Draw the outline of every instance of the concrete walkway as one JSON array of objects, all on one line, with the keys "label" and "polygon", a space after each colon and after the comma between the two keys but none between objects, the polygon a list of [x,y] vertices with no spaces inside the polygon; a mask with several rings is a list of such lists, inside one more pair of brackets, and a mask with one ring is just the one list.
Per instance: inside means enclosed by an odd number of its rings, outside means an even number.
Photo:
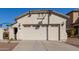
[{"label": "concrete walkway", "polygon": [[42,41],[32,40],[34,41],[30,40],[26,40],[28,41],[20,41],[18,45],[12,50],[15,51],[79,51],[79,48],[76,47],[68,44],[65,44],[64,42],[50,41],[44,41],[40,40]]}]

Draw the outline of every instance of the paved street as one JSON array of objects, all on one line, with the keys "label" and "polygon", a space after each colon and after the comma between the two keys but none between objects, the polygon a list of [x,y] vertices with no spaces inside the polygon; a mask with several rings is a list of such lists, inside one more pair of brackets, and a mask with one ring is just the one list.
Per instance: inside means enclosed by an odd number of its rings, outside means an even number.
[{"label": "paved street", "polygon": [[79,51],[79,48],[76,47],[68,44],[65,44],[64,42],[50,41],[38,41],[34,40],[36,41],[32,40],[34,41],[30,40],[26,40],[28,41],[20,41],[18,45],[12,50],[15,51]]}]

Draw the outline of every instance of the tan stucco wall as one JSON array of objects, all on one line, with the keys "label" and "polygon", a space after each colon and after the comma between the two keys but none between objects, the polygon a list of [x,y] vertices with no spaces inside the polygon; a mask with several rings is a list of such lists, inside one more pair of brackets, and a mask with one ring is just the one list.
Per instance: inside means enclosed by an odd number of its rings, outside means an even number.
[{"label": "tan stucco wall", "polygon": [[63,24],[61,23],[66,21],[66,19],[56,15],[52,14],[50,17],[50,24]]},{"label": "tan stucco wall", "polygon": [[[39,24],[37,23],[41,20],[37,20],[39,14],[32,14],[31,17],[26,16],[21,18],[18,20],[17,21],[18,23],[25,24]],[[46,14],[46,16],[44,20],[43,19],[43,24],[47,24],[47,20],[48,16],[47,18],[48,14]],[[45,15],[45,14],[44,13],[44,15]]]},{"label": "tan stucco wall", "polygon": [[[24,40],[46,40],[46,27],[40,27],[39,29],[35,29],[35,27],[25,27],[21,25],[24,24],[39,24],[37,23],[41,20],[37,20],[38,16],[38,14],[32,14],[31,17],[26,16],[17,20],[17,24],[19,24],[20,22],[21,26],[20,28],[22,29],[18,30],[17,37],[19,41],[19,39]],[[66,26],[66,19],[63,18],[56,15],[53,15],[53,13],[50,17],[50,22],[48,23],[53,24],[60,24],[60,38],[63,42],[64,41],[67,39]],[[49,29],[49,34],[50,32],[49,36],[50,34],[49,39],[50,40],[56,40],[59,38],[57,36],[59,32],[58,31],[58,27],[51,27],[47,28]],[[48,22],[48,14],[46,14],[46,16],[44,20],[43,19],[43,24],[47,24]],[[13,27],[18,27],[18,25],[14,25]],[[63,23],[64,23],[62,27],[61,24]],[[14,37],[12,35],[10,36]],[[10,33],[12,34],[12,32]]]},{"label": "tan stucco wall", "polygon": [[78,12],[74,12],[73,15],[73,23],[75,23],[75,22],[78,18]]},{"label": "tan stucco wall", "polygon": [[14,39],[14,31],[13,27],[9,27],[9,39]]},{"label": "tan stucco wall", "polygon": [[[67,39],[66,26],[66,21],[68,20],[55,15],[52,15],[50,18],[50,24],[60,24],[60,39],[63,41]],[[63,25],[62,26],[62,24],[63,24]],[[56,32],[56,31],[55,30],[55,32]]]}]

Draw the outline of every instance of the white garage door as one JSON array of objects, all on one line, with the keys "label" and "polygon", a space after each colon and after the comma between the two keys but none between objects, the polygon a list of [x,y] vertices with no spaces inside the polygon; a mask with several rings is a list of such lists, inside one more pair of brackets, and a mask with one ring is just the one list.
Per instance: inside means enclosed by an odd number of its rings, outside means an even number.
[{"label": "white garage door", "polygon": [[58,26],[49,26],[48,39],[49,40],[53,40],[58,41],[59,39],[59,31],[57,30],[59,30]]},{"label": "white garage door", "polygon": [[24,28],[21,33],[22,33],[22,37],[21,35],[22,40],[46,40],[46,27],[43,27],[41,26],[37,28],[32,26],[30,27],[24,27]]}]

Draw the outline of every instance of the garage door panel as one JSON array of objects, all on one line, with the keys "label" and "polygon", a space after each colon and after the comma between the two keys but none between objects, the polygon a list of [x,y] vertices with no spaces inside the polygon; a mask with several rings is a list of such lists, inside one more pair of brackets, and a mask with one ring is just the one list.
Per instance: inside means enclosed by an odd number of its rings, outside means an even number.
[{"label": "garage door panel", "polygon": [[23,33],[25,33],[25,35],[23,35],[23,39],[26,40],[46,40],[46,27],[41,27],[41,26],[37,29],[34,28],[36,27],[28,27],[24,28]]},{"label": "garage door panel", "polygon": [[49,35],[48,36],[49,40],[54,40],[58,41],[58,34],[59,32],[58,33],[58,29],[59,31],[58,26],[52,26],[54,27],[49,26],[49,34],[48,32]]}]

